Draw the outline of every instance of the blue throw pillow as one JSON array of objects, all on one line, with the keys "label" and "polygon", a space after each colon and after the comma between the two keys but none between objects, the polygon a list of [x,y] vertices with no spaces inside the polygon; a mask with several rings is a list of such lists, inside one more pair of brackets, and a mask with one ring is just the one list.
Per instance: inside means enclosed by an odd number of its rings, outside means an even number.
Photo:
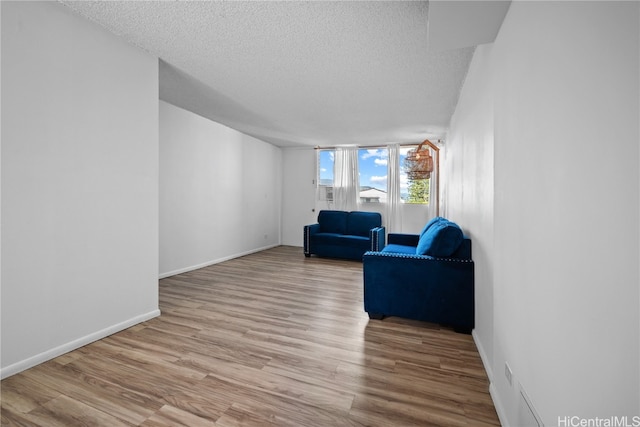
[{"label": "blue throw pillow", "polygon": [[458,248],[463,240],[463,233],[458,225],[447,220],[435,222],[420,238],[416,249],[416,253],[422,255],[427,255],[437,257],[450,257]]},{"label": "blue throw pillow", "polygon": [[432,225],[436,223],[445,220],[443,221],[448,221],[444,218],[439,216],[432,218],[424,227],[420,233],[420,237],[422,237]]}]

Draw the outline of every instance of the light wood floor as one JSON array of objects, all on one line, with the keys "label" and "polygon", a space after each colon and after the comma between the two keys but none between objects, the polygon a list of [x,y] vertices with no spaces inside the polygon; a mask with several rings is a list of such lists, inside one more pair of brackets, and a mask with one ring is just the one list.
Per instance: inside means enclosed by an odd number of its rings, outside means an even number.
[{"label": "light wood floor", "polygon": [[369,321],[362,307],[362,263],[304,257],[300,248],[283,246],[159,281],[161,316],[57,358],[2,381],[2,425],[29,426],[217,426],[477,426],[500,425],[488,391],[488,381],[471,336],[455,333],[435,325],[392,318]]}]

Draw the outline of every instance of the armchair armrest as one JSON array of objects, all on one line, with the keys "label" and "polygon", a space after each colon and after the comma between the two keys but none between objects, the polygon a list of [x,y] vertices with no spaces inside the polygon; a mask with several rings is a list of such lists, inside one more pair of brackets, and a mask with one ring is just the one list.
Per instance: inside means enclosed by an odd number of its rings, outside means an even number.
[{"label": "armchair armrest", "polygon": [[420,236],[416,234],[388,233],[388,240],[389,244],[394,244],[406,246],[417,246]]},{"label": "armchair armrest", "polygon": [[371,243],[371,251],[380,251],[384,248],[385,244],[385,227],[377,227],[370,230],[370,234],[369,236]]}]

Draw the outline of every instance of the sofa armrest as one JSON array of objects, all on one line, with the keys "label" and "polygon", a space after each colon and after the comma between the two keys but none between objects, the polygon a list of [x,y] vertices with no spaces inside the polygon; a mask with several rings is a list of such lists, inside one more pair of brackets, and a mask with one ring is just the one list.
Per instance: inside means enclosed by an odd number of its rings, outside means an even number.
[{"label": "sofa armrest", "polygon": [[388,233],[388,244],[394,244],[406,246],[417,246],[420,236],[416,234]]},{"label": "sofa armrest", "polygon": [[310,234],[314,234],[319,232],[320,230],[320,224],[316,223],[315,224],[305,225],[304,228],[306,234],[307,230]]},{"label": "sofa armrest", "polygon": [[371,243],[371,251],[380,251],[384,248],[385,244],[385,227],[377,227],[370,230],[370,236],[369,236]]},{"label": "sofa armrest", "polygon": [[305,225],[303,229],[303,244],[304,254],[306,257],[310,257],[310,236],[319,232],[320,230],[320,224],[316,223],[316,224]]}]

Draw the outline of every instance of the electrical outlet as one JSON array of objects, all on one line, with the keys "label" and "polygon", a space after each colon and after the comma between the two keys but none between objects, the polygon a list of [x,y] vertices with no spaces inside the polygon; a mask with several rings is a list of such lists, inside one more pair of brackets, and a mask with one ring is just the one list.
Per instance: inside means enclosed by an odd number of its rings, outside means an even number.
[{"label": "electrical outlet", "polygon": [[511,369],[508,364],[508,363],[505,362],[505,376],[510,386],[514,385],[513,384],[513,374]]}]

